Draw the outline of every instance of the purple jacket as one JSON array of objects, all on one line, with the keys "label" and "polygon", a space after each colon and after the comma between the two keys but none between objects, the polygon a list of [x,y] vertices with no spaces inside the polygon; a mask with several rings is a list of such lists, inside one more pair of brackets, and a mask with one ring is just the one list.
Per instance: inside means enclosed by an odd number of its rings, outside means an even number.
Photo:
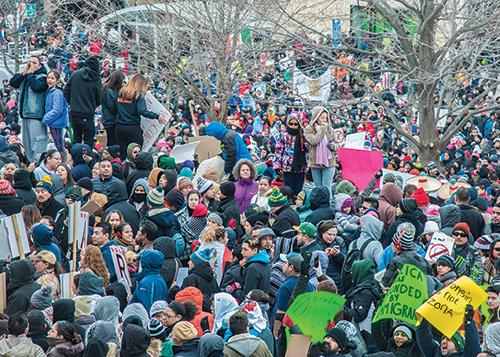
[{"label": "purple jacket", "polygon": [[236,189],[234,197],[236,202],[239,207],[241,213],[243,213],[249,204],[253,196],[257,191],[258,187],[258,183],[251,179],[241,179],[235,182]]}]

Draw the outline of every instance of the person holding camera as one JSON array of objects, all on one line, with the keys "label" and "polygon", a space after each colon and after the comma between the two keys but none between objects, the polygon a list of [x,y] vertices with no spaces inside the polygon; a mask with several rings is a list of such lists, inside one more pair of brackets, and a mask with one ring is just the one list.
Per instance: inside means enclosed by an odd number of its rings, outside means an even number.
[{"label": "person holding camera", "polygon": [[309,160],[308,165],[311,170],[314,183],[316,187],[324,186],[331,190],[333,178],[335,171],[335,148],[334,143],[335,139],[335,135],[333,127],[330,123],[330,115],[327,109],[321,106],[317,106],[312,109],[311,116],[311,121],[304,131],[304,135],[309,153]]}]

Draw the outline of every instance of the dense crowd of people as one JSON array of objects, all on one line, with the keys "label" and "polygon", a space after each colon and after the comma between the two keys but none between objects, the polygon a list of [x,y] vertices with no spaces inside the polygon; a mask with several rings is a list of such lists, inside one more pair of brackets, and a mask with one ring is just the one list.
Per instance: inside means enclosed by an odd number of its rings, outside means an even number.
[{"label": "dense crowd of people", "polygon": [[[25,257],[7,258],[1,264],[7,278],[5,309],[0,317],[0,356],[246,356],[285,356],[290,335],[302,333],[286,313],[297,296],[303,293],[321,291],[344,296],[346,304],[324,329],[324,340],[310,345],[309,356],[500,356],[500,191],[499,180],[500,130],[497,111],[481,113],[464,126],[441,154],[439,162],[423,163],[385,119],[389,109],[394,111],[407,131],[418,136],[419,121],[411,118],[405,99],[408,85],[384,74],[370,78],[383,95],[384,106],[360,104],[325,106],[304,105],[292,98],[285,72],[289,69],[289,52],[284,53],[271,71],[242,76],[229,101],[229,115],[217,122],[196,106],[193,114],[183,97],[166,104],[173,117],[150,151],[145,151],[141,119],[167,123],[166,115],[149,110],[144,96],[150,87],[161,93],[163,80],[151,82],[146,76],[102,66],[99,41],[79,36],[91,54],[72,67],[57,51],[57,41],[43,44],[55,51],[47,56],[31,56],[25,67],[2,85],[4,113],[0,125],[0,218],[22,213],[30,248]],[[374,313],[405,263],[414,265],[427,277],[429,297],[465,275],[487,290],[488,300],[478,310],[468,305],[463,314],[463,325],[450,339],[424,320],[418,327],[396,320],[373,321]],[[363,191],[344,178],[337,154],[342,145],[335,133],[339,128],[344,135],[365,132],[365,148],[383,152],[385,174],[378,170]],[[179,163],[169,152],[193,139],[196,125],[201,134],[221,141],[221,153],[202,161],[195,156]],[[90,215],[85,248],[74,253],[75,245],[69,243],[69,207],[77,201]],[[361,79],[347,70],[335,69],[336,95],[343,99],[363,98]],[[453,105],[464,106],[484,90],[484,80],[473,78],[461,81]],[[442,232],[454,240],[453,250],[431,262],[425,256],[434,234]],[[112,257],[116,247],[125,255],[131,286],[120,280]],[[356,65],[375,65],[372,59],[341,53],[338,58]],[[435,132],[441,136],[456,118],[451,114]],[[61,274],[73,271],[69,292],[62,282]],[[490,93],[476,107],[500,100]],[[417,176],[405,182],[400,173]],[[305,61],[296,52],[298,66]]]}]

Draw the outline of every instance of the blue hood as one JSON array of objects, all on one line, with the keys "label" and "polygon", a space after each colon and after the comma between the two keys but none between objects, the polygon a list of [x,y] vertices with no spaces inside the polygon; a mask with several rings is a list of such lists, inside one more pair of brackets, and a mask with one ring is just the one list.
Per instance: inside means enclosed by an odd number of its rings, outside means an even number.
[{"label": "blue hood", "polygon": [[223,140],[222,139],[229,129],[219,122],[212,122],[206,127],[205,132],[206,134],[214,137],[219,140]]},{"label": "blue hood", "polygon": [[53,235],[52,230],[44,224],[38,224],[34,229],[32,233],[32,236],[35,247],[46,246],[50,245],[52,243]]},{"label": "blue hood", "polygon": [[92,156],[92,151],[90,147],[86,144],[82,144],[78,143],[72,146],[71,151],[71,156],[73,160],[75,166],[79,164],[86,164],[86,163],[83,159],[83,149],[85,148],[87,152],[87,155]]},{"label": "blue hood", "polygon": [[247,263],[256,262],[258,262],[268,264],[270,263],[270,258],[265,250],[261,250],[255,255],[251,257],[247,260]]},{"label": "blue hood", "polygon": [[6,152],[10,150],[10,146],[7,142],[5,138],[6,137],[0,136],[0,152]]},{"label": "blue hood", "polygon": [[140,260],[142,268],[143,269],[141,273],[150,272],[159,272],[162,266],[165,259],[163,254],[156,250],[144,250],[140,256]]}]

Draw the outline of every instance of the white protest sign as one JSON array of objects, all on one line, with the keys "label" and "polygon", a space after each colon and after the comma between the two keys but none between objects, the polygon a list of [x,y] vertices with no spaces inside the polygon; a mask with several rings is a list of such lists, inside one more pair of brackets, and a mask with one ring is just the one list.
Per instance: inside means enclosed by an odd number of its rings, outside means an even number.
[{"label": "white protest sign", "polygon": [[342,129],[334,129],[334,135],[335,141],[337,144],[341,146],[344,145],[345,141],[345,137],[344,133]]},{"label": "white protest sign", "polygon": [[214,264],[213,262],[212,268],[216,276],[217,282],[220,286],[223,276],[223,258],[225,249],[225,245],[219,242],[212,242],[210,243],[202,243],[199,249],[202,250],[209,248],[210,249],[214,249],[215,251]]},{"label": "white protest sign", "polygon": [[181,163],[187,160],[193,160],[194,158],[195,151],[198,146],[201,143],[199,141],[180,145],[175,145],[171,152],[170,153],[170,157],[172,157],[175,159],[176,163]]},{"label": "white protest sign", "polygon": [[273,136],[275,140],[278,140],[279,134],[280,134],[277,128],[273,126],[273,127],[270,128],[270,132],[272,136]]},{"label": "white protest sign", "polygon": [[177,275],[175,283],[177,286],[181,287],[185,278],[188,276],[189,272],[189,268],[185,267],[182,267],[178,269]]},{"label": "white protest sign", "polygon": [[[141,128],[143,132],[143,144],[142,151],[148,151],[154,144],[154,143],[163,130],[167,124],[162,124],[157,120],[143,117],[141,119]],[[148,91],[145,97],[146,105],[148,110],[158,114],[162,114],[166,116],[167,123],[172,119],[172,114]]]},{"label": "white protest sign", "polygon": [[435,262],[439,256],[446,254],[447,255],[451,255],[453,250],[454,243],[454,239],[441,232],[434,233],[426,253],[425,258],[431,262]]},{"label": "white protest sign", "polygon": [[73,283],[74,272],[69,272],[71,273],[60,274],[60,282],[61,298],[65,298],[69,299],[74,298]]},{"label": "white protest sign", "polygon": [[382,169],[383,175],[381,179],[380,178],[380,183],[381,187],[383,184],[382,179],[383,181],[383,178],[386,174],[391,173],[397,177],[399,177],[402,179],[403,187],[405,186],[407,180],[415,176],[407,173],[396,171],[386,169]]},{"label": "white protest sign", "polygon": [[344,148],[353,149],[364,150],[365,148],[365,144],[366,132],[362,132],[358,133],[350,134],[345,137],[345,141]]},{"label": "white protest sign", "polygon": [[296,69],[293,73],[293,85],[294,91],[299,97],[309,99],[307,100],[313,101],[326,102],[330,95],[331,90],[332,72],[329,66],[324,73],[320,76],[316,78],[310,78],[303,74],[300,70]]},{"label": "white protest sign", "polygon": [[121,247],[117,246],[110,246],[110,249],[115,270],[117,279],[119,281],[123,281],[123,280],[127,282],[126,286],[128,286],[127,294],[130,292],[130,287],[132,284],[128,269],[128,268],[124,251]]},{"label": "white protest sign", "polygon": [[5,238],[6,244],[0,244],[0,259],[6,259],[9,257],[13,258],[16,257],[20,257],[20,259],[24,259],[25,255],[30,252],[28,239],[22,214],[22,212],[14,215],[6,217],[0,222],[0,237]]}]

